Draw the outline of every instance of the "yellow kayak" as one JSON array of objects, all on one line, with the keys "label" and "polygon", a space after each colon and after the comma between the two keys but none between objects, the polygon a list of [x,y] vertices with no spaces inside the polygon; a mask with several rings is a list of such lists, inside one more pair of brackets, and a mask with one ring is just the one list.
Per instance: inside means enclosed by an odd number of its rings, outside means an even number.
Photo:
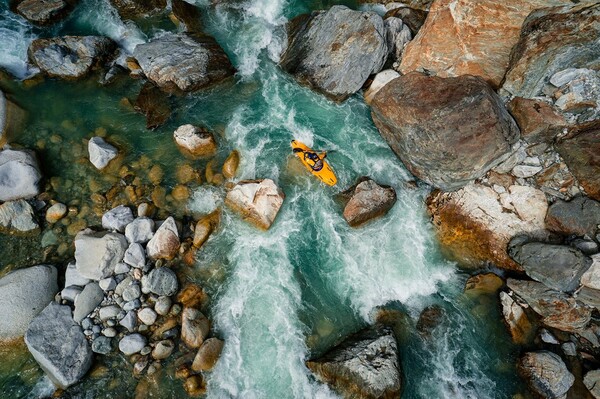
[{"label": "yellow kayak", "polygon": [[299,141],[293,140],[291,146],[294,153],[311,173],[329,186],[333,186],[337,183],[337,179],[332,169],[324,159],[324,154],[317,154],[316,152]]}]

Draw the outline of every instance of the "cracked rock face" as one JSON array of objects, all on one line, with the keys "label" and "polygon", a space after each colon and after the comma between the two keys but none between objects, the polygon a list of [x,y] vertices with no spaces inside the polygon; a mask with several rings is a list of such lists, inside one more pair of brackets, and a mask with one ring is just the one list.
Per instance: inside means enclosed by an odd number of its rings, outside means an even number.
[{"label": "cracked rock face", "polygon": [[259,228],[265,230],[269,229],[276,217],[283,203],[285,196],[279,187],[270,179],[265,179],[261,180],[255,180],[241,181],[230,191],[227,194],[225,203],[240,215],[245,220]]},{"label": "cracked rock face", "polygon": [[557,355],[548,351],[527,352],[521,359],[519,365],[519,371],[528,382],[531,388],[537,393],[545,398],[560,398],[565,395],[576,379],[568,370],[561,358]]}]

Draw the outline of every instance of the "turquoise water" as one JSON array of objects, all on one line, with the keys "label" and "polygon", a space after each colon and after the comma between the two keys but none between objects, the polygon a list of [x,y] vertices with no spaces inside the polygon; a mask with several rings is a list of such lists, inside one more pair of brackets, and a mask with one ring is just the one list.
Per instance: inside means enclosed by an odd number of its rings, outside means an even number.
[{"label": "turquoise water", "polygon": [[[339,339],[374,320],[374,308],[385,305],[407,314],[400,337],[403,377],[403,398],[508,398],[522,389],[513,367],[518,348],[511,345],[500,319],[497,301],[490,297],[469,298],[461,293],[467,277],[440,255],[424,208],[427,186],[407,184],[412,178],[378,134],[360,94],[339,105],[299,85],[275,65],[286,42],[284,22],[299,13],[330,6],[332,2],[267,0],[219,3],[216,7],[197,1],[203,12],[205,29],[217,38],[239,71],[235,79],[207,92],[171,99],[175,114],[165,126],[146,132],[144,118],[121,104],[122,97],[134,98],[142,83],[125,78],[103,88],[93,79],[77,83],[47,81],[33,86],[8,84],[15,99],[31,112],[25,131],[14,141],[39,150],[46,174],[69,181],[56,191],[62,201],[90,202],[87,181],[93,178],[106,187],[112,183],[79,159],[73,149],[100,127],[127,151],[123,164],[133,164],[145,155],[165,170],[165,188],[174,186],[176,165],[187,162],[172,143],[172,131],[182,123],[202,124],[216,130],[220,148],[217,158],[222,161],[232,148],[240,151],[242,160],[238,178],[272,178],[281,186],[287,197],[275,223],[268,232],[259,232],[225,210],[221,228],[199,252],[196,265],[185,273],[211,294],[210,314],[216,335],[226,341],[221,359],[208,378],[208,398],[328,398],[336,395],[312,378],[303,361],[324,351]],[[22,44],[38,35],[99,33],[113,37],[127,50],[164,29],[176,29],[165,19],[154,28],[121,23],[105,1],[84,1],[68,21],[48,31],[37,30],[0,7],[0,34],[11,39],[10,46],[1,50],[0,64],[21,77],[27,75]],[[364,174],[397,189],[398,202],[386,217],[358,229],[347,227],[336,195]],[[130,375],[123,359],[107,361],[108,369],[65,392],[65,397],[133,397],[137,383]],[[51,387],[25,352],[14,360],[15,366],[0,368],[0,388],[7,397],[42,397]],[[328,157],[340,180],[335,188],[325,187],[306,173],[290,154],[289,141],[296,138],[315,148],[333,150]],[[194,188],[192,198],[186,203],[169,202],[170,212],[204,214],[221,205],[224,189],[204,184]],[[32,249],[25,258],[19,249],[27,245],[37,249],[41,238],[0,238],[0,250],[11,255],[0,261],[0,268],[10,268],[42,259],[43,253]],[[422,339],[414,329],[420,310],[433,303],[444,307],[446,316],[428,341]],[[149,397],[182,397],[181,381],[173,381],[173,367],[168,364],[149,388]],[[99,223],[96,216],[85,219],[90,226]],[[204,168],[200,161],[192,166]]]}]

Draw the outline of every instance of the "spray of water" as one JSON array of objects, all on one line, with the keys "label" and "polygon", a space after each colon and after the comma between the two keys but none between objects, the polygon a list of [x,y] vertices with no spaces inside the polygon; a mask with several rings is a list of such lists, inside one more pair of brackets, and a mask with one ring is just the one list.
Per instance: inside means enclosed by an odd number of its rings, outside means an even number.
[{"label": "spray of water", "polygon": [[27,50],[30,44],[37,36],[34,29],[30,23],[23,18],[9,11],[7,6],[4,3],[0,5],[0,67],[6,70],[18,78],[22,79],[28,76],[31,72],[27,62]]}]

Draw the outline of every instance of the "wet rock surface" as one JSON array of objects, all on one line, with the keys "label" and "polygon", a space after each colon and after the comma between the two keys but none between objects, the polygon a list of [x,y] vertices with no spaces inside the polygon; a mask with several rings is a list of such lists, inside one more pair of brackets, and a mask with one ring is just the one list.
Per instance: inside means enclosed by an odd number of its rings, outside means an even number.
[{"label": "wet rock surface", "polygon": [[167,5],[167,0],[110,0],[110,2],[116,9],[121,17],[125,19],[134,19],[155,14],[164,10]]},{"label": "wet rock surface", "polygon": [[283,203],[285,196],[283,192],[271,179],[264,179],[262,180],[255,180],[241,181],[227,193],[226,199],[225,203],[236,212],[245,220],[266,231],[273,223]]},{"label": "wet rock surface", "polygon": [[368,178],[361,178],[359,182],[354,187],[349,190],[348,194],[350,198],[343,211],[343,215],[347,222],[352,226],[357,226],[377,217],[384,215],[392,208],[396,201],[396,192],[391,186],[382,186]]},{"label": "wet rock surface", "polygon": [[535,392],[545,398],[559,398],[563,397],[574,383],[575,377],[568,370],[565,364],[559,356],[549,351],[528,352],[520,359],[519,370]]},{"label": "wet rock surface", "polygon": [[49,25],[58,22],[69,14],[73,7],[75,0],[65,1],[67,0],[24,0],[17,3],[16,7],[16,11],[25,18],[31,22],[38,25]]}]

